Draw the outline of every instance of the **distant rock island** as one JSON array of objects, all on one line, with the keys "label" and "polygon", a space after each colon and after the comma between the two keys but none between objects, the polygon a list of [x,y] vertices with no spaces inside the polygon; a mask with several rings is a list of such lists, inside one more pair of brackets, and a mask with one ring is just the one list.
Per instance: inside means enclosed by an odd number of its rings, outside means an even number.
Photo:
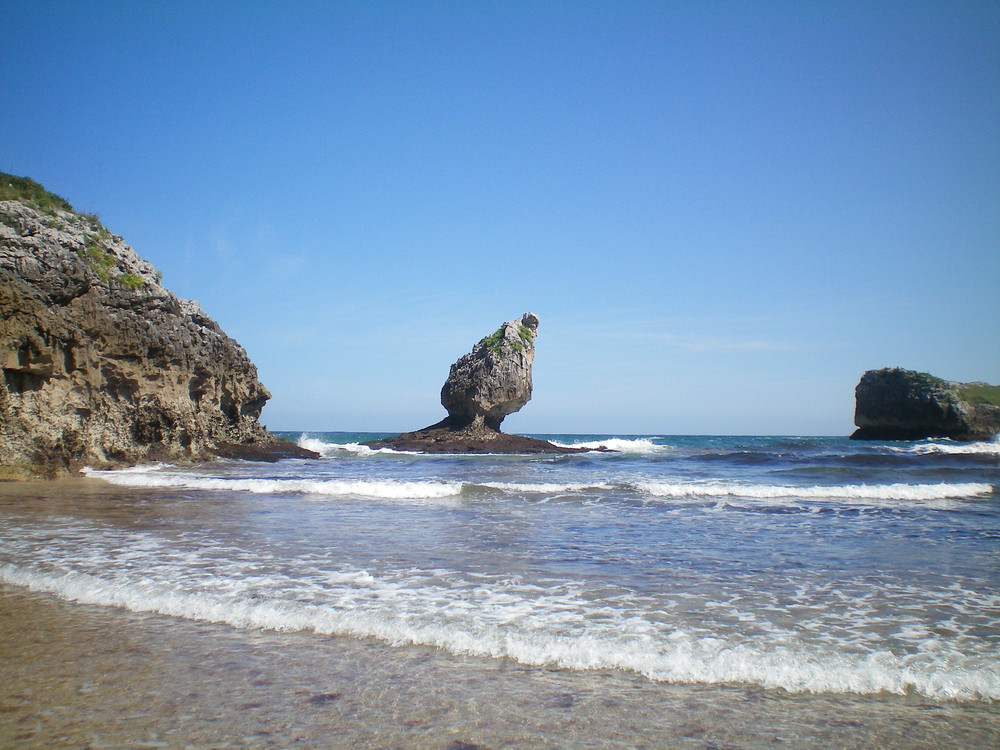
[{"label": "distant rock island", "polygon": [[850,437],[861,440],[914,440],[935,437],[966,441],[984,441],[993,439],[1000,431],[1000,387],[983,383],[962,383],[947,381],[928,374],[899,368],[885,368],[865,372],[856,388],[855,424],[858,428]]},{"label": "distant rock island", "polygon": [[0,414],[0,478],[61,474],[86,465],[131,464],[150,460],[193,461],[217,456],[262,459],[316,455],[269,434],[257,419],[270,396],[243,348],[202,311],[198,303],[177,298],[160,284],[160,274],[92,215],[79,214],[70,204],[31,179],[0,173]]},{"label": "distant rock island", "polygon": [[420,430],[367,443],[370,447],[430,453],[569,453],[583,450],[555,445],[546,441],[500,432],[500,426],[505,417],[521,409],[530,399],[532,391],[532,367],[539,319],[535,314],[525,313],[521,318],[503,323],[495,332],[485,337],[468,353],[455,362],[441,391],[441,402],[449,414],[442,421]]}]

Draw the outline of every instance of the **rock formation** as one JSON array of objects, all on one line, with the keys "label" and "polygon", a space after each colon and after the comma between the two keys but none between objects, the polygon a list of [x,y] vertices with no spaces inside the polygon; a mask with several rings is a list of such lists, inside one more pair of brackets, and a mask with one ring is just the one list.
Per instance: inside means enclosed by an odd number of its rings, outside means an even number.
[{"label": "rock formation", "polygon": [[369,443],[372,447],[385,447],[401,450],[441,453],[511,453],[576,452],[577,449],[561,447],[545,441],[500,432],[500,425],[505,417],[523,407],[531,397],[532,388],[531,371],[534,358],[534,347],[539,321],[533,313],[525,313],[521,318],[504,323],[492,334],[482,339],[471,351],[453,364],[441,392],[441,402],[449,414],[444,420],[421,430]]},{"label": "rock formation", "polygon": [[873,440],[914,440],[932,437],[944,437],[959,440],[990,440],[1000,432],[1000,386],[991,386],[984,383],[959,383],[946,381],[927,374],[898,368],[886,368],[865,372],[856,388],[855,424],[859,428],[851,435],[852,439]]},{"label": "rock formation", "polygon": [[127,464],[151,460],[198,460],[216,456],[262,458],[312,454],[269,434],[257,419],[269,397],[245,351],[193,302],[179,299],[161,286],[159,273],[93,216],[83,215],[33,181],[0,173],[0,475],[59,474],[86,464]]},{"label": "rock formation", "polygon": [[493,334],[483,339],[474,348],[451,366],[449,375],[441,391],[441,403],[448,412],[448,421],[457,428],[488,429],[499,432],[501,422],[506,416],[519,410],[530,400],[532,388],[531,370],[534,358],[534,343],[539,322],[533,313],[525,313],[520,320],[507,321]]}]

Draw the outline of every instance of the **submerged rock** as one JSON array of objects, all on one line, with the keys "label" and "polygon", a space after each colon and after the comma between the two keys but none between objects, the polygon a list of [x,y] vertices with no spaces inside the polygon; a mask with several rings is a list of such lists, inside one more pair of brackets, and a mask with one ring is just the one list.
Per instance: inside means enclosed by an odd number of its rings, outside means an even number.
[{"label": "submerged rock", "polygon": [[0,173],[0,464],[8,475],[59,474],[86,464],[128,464],[151,460],[186,461],[222,456],[260,459],[313,454],[270,435],[257,419],[269,397],[244,349],[203,312],[197,303],[178,299],[161,285],[159,273],[93,216],[83,215],[33,181]]},{"label": "submerged rock", "polygon": [[897,368],[884,368],[865,372],[856,388],[855,424],[859,428],[851,435],[852,439],[869,440],[914,440],[932,437],[942,437],[965,441],[993,439],[1000,431],[1000,387],[979,383],[961,383],[946,381],[928,374]]},{"label": "submerged rock", "polygon": [[453,364],[441,392],[441,402],[449,414],[444,420],[423,429],[368,443],[371,447],[437,453],[505,453],[576,452],[580,450],[555,445],[546,441],[499,432],[504,417],[521,409],[531,397],[532,389],[531,371],[535,352],[534,347],[539,321],[536,315],[526,312],[520,319],[505,322],[492,334],[483,338],[472,350]]}]

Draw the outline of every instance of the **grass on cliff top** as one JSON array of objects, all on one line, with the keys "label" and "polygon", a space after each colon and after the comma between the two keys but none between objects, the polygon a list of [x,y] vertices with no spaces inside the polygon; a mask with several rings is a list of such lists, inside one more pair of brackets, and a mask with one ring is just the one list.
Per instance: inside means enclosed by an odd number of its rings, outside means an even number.
[{"label": "grass on cliff top", "polygon": [[911,371],[905,371],[904,376],[909,385],[920,385],[928,387],[936,386],[941,387],[949,387],[949,382],[943,379],[925,372]]},{"label": "grass on cliff top", "polygon": [[959,398],[970,403],[986,404],[1000,407],[1000,386],[981,384],[972,384],[960,387],[957,393]]},{"label": "grass on cliff top", "polygon": [[14,200],[33,205],[45,212],[54,212],[55,210],[74,211],[73,207],[64,198],[48,191],[39,183],[28,177],[20,177],[6,173],[0,171],[0,200]]},{"label": "grass on cliff top", "polygon": [[[77,252],[103,281],[116,281],[124,287],[133,290],[146,286],[146,280],[137,274],[129,273],[113,274],[118,264],[118,259],[103,251],[102,244],[111,239],[111,234],[101,223],[97,214],[80,214],[95,234],[88,240],[86,248]],[[46,213],[53,214],[58,210],[77,213],[70,203],[60,196],[50,192],[33,179],[0,172],[0,200],[9,200],[18,201]],[[3,222],[13,226],[9,220]]]}]

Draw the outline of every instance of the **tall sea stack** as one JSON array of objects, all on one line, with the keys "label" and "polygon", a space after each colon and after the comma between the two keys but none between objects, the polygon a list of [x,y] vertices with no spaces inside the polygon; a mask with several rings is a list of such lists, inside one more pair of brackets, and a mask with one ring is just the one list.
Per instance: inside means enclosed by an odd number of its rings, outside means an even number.
[{"label": "tall sea stack", "polygon": [[311,454],[269,434],[257,419],[269,397],[244,349],[207,316],[196,302],[179,299],[160,285],[160,274],[119,237],[109,232],[94,215],[83,215],[30,179],[0,174],[0,476],[58,475],[85,465],[128,464],[152,460],[188,461],[220,456],[264,458]]},{"label": "tall sea stack", "polygon": [[576,452],[576,449],[561,447],[545,441],[500,432],[500,426],[505,417],[521,409],[532,396],[532,372],[539,319],[532,313],[525,313],[521,318],[505,322],[493,333],[484,338],[451,366],[449,375],[441,391],[441,403],[449,414],[445,419],[424,429],[369,443],[372,447],[433,453],[507,453]]}]

